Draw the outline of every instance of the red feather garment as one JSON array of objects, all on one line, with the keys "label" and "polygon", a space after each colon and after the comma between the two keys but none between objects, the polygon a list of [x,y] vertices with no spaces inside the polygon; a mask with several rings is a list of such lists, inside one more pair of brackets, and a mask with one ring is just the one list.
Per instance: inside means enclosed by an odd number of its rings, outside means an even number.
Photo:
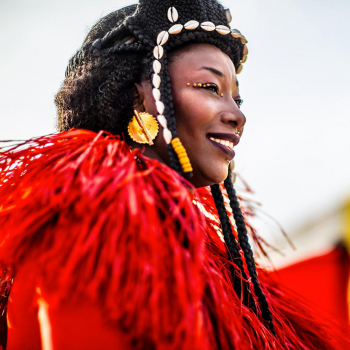
[{"label": "red feather garment", "polygon": [[207,189],[198,190],[194,199],[201,202],[208,217],[204,216],[192,202],[191,186],[171,169],[155,160],[144,157],[139,150],[132,150],[123,142],[111,136],[79,130],[36,139],[2,154],[0,160],[0,216],[1,238],[0,255],[4,267],[12,265],[18,270],[27,261],[35,262],[40,269],[38,281],[51,308],[67,301],[79,303],[80,297],[87,297],[102,310],[109,323],[123,332],[125,339],[137,349],[333,349],[326,330],[306,311],[307,307],[292,299],[277,285],[272,282],[266,272],[259,270],[259,278],[272,310],[276,331],[275,338],[255,314],[242,305],[232,288],[224,244],[219,239],[214,224],[219,225],[211,197]]}]

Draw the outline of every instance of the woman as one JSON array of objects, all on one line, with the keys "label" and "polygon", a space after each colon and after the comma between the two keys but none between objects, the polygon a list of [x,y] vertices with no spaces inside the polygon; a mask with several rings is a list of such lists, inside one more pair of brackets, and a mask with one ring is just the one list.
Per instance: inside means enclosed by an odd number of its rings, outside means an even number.
[{"label": "woman", "polygon": [[[301,304],[289,300],[263,271],[259,271],[259,282],[243,216],[233,187],[229,166],[243,131],[245,118],[239,108],[242,102],[239,93],[237,77],[247,56],[246,40],[240,32],[229,28],[230,13],[215,1],[144,1],[106,16],[97,23],[88,35],[82,47],[70,61],[64,83],[56,98],[59,134],[37,139],[4,153],[1,159],[1,259],[5,268],[2,279],[3,305],[12,285],[8,308],[8,349],[113,349],[331,349],[335,347],[324,329],[307,313],[300,313]],[[230,203],[226,204],[219,185],[223,180]],[[227,210],[229,205],[238,230],[235,234]],[[211,186],[211,195],[204,187]]]}]

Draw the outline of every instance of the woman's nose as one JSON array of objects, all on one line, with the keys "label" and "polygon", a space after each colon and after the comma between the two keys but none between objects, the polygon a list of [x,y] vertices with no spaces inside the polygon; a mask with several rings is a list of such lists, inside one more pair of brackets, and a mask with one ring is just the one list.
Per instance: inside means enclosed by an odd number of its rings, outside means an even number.
[{"label": "woman's nose", "polygon": [[235,129],[242,130],[246,122],[246,118],[244,114],[241,111],[234,100],[232,98],[232,103],[230,103],[230,108],[227,109],[222,115],[222,120],[224,123],[231,124]]}]

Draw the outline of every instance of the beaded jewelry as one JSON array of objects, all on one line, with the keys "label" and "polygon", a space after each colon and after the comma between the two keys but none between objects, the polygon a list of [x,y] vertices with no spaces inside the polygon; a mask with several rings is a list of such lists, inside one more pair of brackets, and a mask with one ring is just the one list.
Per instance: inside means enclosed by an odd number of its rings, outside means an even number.
[{"label": "beaded jewelry", "polygon": [[172,147],[173,145],[174,150],[177,155],[179,159],[179,161],[184,171],[184,173],[193,172],[193,168],[192,167],[186,151],[181,142],[179,138],[175,138],[171,141]]},{"label": "beaded jewelry", "polygon": [[[204,83],[206,84],[198,83],[194,83],[192,86],[196,88],[212,89],[217,90],[217,85],[212,83]],[[220,93],[219,96],[222,97],[225,95],[222,93]],[[185,84],[189,87],[192,85],[189,83]]]},{"label": "beaded jewelry", "polygon": [[[159,33],[156,41],[157,45],[153,49],[154,62],[153,63],[153,69],[154,73],[152,78],[153,90],[155,95],[157,110],[159,114],[157,118],[163,129],[163,136],[167,145],[172,143],[172,134],[168,127],[166,118],[163,118],[164,109],[164,105],[160,100],[160,93],[159,89],[161,84],[161,79],[160,75],[162,66],[159,60],[163,58],[164,52],[163,46],[167,43],[171,35],[179,34],[184,29],[190,31],[199,28],[209,32],[215,31],[223,36],[230,34],[235,38],[239,38],[244,46],[248,42],[245,38],[238,30],[234,29],[231,30],[228,26],[222,25],[216,25],[209,21],[200,23],[195,20],[190,20],[183,25],[181,24],[173,24],[168,30],[164,30]],[[179,14],[175,7],[170,7],[167,12],[168,20],[172,23],[178,22]],[[241,72],[243,67],[242,63],[246,61],[248,50],[246,49],[242,52],[245,52],[240,64],[237,69],[237,75]],[[228,8],[225,12],[228,24],[232,18]],[[188,173],[189,167],[184,167],[180,161],[184,174]],[[199,83],[197,84],[193,84],[193,87],[203,87],[203,84]],[[221,92],[220,97],[224,96]],[[206,87],[209,84],[205,84]]]}]

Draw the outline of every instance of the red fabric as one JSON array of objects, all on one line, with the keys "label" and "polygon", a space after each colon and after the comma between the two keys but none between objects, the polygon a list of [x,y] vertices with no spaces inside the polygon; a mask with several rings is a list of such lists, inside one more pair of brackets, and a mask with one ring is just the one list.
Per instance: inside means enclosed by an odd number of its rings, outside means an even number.
[{"label": "red fabric", "polygon": [[328,253],[302,261],[279,270],[276,272],[277,276],[281,283],[304,297],[308,300],[314,303],[316,311],[323,314],[326,311],[348,322],[348,306],[347,295],[348,281],[350,269],[350,259],[346,250],[339,246]]},{"label": "red fabric", "polygon": [[[272,310],[276,332],[275,338],[255,314],[244,306],[232,288],[226,255],[221,242],[214,238],[211,220],[206,221],[193,204],[188,184],[177,174],[166,166],[143,156],[139,150],[131,150],[124,142],[112,137],[85,131],[77,130],[37,139],[16,149],[3,153],[0,159],[0,228],[0,255],[4,266],[12,264],[19,270],[29,263],[38,267],[37,272],[30,276],[41,289],[53,313],[60,313],[62,306],[73,310],[87,300],[94,306],[94,310],[101,310],[106,325],[120,334],[121,340],[136,349],[156,348],[161,349],[332,349],[324,326],[319,325],[313,316],[308,313],[306,306],[289,297],[264,271],[259,270],[259,278]],[[217,215],[210,202],[210,195],[204,199],[213,215]]]}]

